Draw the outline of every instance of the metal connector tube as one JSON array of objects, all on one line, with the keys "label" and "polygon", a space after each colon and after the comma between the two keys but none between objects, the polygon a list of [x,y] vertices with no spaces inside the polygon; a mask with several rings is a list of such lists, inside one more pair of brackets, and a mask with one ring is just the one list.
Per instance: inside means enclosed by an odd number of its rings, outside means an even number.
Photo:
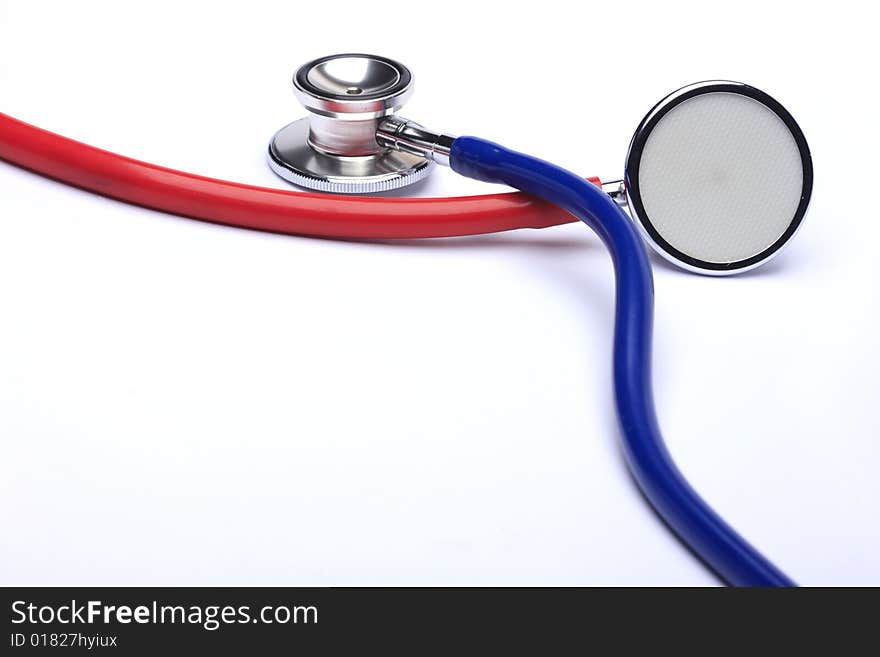
[{"label": "metal connector tube", "polygon": [[449,166],[449,155],[452,144],[457,137],[448,134],[432,132],[415,122],[404,118],[392,115],[379,120],[376,133],[376,140],[380,147],[404,152],[423,157],[445,166]]}]

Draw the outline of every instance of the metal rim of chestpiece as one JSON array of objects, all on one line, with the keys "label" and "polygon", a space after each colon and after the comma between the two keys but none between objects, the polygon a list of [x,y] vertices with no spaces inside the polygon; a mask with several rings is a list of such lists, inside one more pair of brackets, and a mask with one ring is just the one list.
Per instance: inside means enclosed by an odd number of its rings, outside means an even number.
[{"label": "metal rim of chestpiece", "polygon": [[350,53],[318,58],[300,67],[293,76],[294,94],[309,112],[308,117],[289,124],[274,135],[269,146],[269,164],[273,171],[286,180],[299,186],[328,193],[369,194],[397,189],[419,181],[427,176],[434,164],[428,157],[381,145],[377,140],[380,123],[389,119],[406,102],[413,92],[413,75],[404,65],[387,58],[368,54]]}]

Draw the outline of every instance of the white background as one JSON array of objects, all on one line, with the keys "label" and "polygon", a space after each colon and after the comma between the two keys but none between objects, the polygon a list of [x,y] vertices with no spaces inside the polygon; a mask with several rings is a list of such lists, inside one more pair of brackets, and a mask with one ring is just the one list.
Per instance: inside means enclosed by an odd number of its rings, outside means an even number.
[{"label": "white background", "polygon": [[[399,244],[346,243],[257,233],[176,218],[79,191],[0,163],[0,584],[285,584],[616,584],[713,585],[718,581],[672,537],[638,494],[622,460],[610,391],[613,284],[609,259],[593,234],[580,225],[479,237]],[[205,2],[0,2],[0,111],[79,140],[177,169],[283,188],[264,163],[264,147],[273,130],[303,114],[289,89],[292,70],[308,59],[342,50],[375,52],[403,60],[417,75],[417,92],[404,114],[448,132],[486,136],[590,175],[619,176],[631,131],[656,100],[683,84],[712,77],[744,80],[776,96],[797,117],[813,150],[816,180],[811,211],[795,241],[774,263],[747,276],[722,280],[689,275],[656,262],[655,396],[670,450],[697,489],[745,536],[802,584],[880,584],[880,422],[878,418],[878,216],[871,198],[876,170],[877,44],[866,3],[738,3],[722,9],[708,2],[538,3]],[[488,191],[441,169],[415,193],[430,196]]]}]

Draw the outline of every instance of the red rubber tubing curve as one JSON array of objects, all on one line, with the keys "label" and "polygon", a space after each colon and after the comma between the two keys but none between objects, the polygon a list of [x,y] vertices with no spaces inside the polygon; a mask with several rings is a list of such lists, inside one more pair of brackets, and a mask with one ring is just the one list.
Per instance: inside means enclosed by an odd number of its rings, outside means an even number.
[{"label": "red rubber tubing curve", "polygon": [[[332,238],[379,239],[428,238],[482,234],[525,228],[542,228],[577,221],[572,215],[553,205],[520,192],[444,198],[384,198],[333,196],[260,187],[204,177],[154,165],[90,146],[41,129],[0,112],[0,158],[53,179],[118,200],[174,214],[215,223],[281,233]],[[590,182],[601,185],[598,179],[591,177]]]}]

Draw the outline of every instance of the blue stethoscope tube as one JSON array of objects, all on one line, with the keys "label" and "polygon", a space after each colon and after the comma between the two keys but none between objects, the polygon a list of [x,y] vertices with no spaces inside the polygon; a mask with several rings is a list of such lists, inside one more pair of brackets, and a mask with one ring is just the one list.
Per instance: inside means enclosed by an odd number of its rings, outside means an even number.
[{"label": "blue stethoscope tube", "polygon": [[651,352],[653,317],[653,277],[646,251],[634,227],[620,208],[601,190],[572,173],[542,160],[506,149],[491,142],[471,137],[459,137],[452,143],[449,166],[459,174],[482,181],[505,184],[560,206],[583,221],[599,235],[611,254],[616,276],[616,299],[613,372],[616,405],[627,462],[638,484],[651,504],[679,537],[725,581],[734,586],[795,586],[794,582],[752,547],[706,504],[684,478],[669,455],[660,432],[654,407],[651,379]]}]

